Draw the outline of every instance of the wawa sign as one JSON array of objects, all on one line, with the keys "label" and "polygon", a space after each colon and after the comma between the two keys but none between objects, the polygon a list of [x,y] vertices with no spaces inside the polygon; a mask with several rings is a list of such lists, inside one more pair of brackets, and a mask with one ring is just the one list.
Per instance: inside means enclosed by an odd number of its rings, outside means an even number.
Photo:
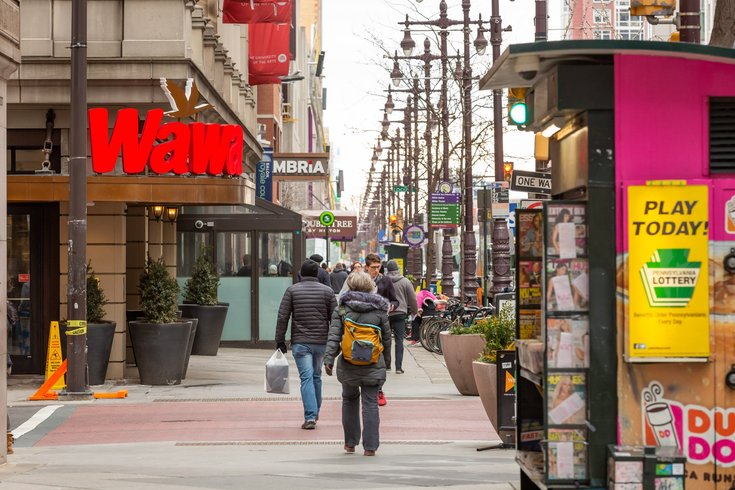
[{"label": "wawa sign", "polygon": [[240,175],[242,171],[243,131],[239,125],[171,122],[164,122],[164,116],[176,118],[188,117],[213,106],[206,104],[198,104],[199,93],[193,79],[188,79],[184,90],[162,77],[161,85],[173,109],[166,112],[162,109],[153,109],[147,112],[142,130],[139,130],[139,113],[137,109],[128,108],[119,110],[111,131],[109,129],[109,114],[106,108],[96,108],[89,110],[90,145],[93,170],[97,173],[109,173],[115,169],[118,158],[121,154],[123,171],[128,174],[143,173],[147,166],[155,174],[177,174]]},{"label": "wawa sign", "polygon": [[329,157],[328,153],[283,153],[279,154],[274,154],[273,161],[273,176],[314,177],[325,177],[329,175],[329,166],[328,168]]}]

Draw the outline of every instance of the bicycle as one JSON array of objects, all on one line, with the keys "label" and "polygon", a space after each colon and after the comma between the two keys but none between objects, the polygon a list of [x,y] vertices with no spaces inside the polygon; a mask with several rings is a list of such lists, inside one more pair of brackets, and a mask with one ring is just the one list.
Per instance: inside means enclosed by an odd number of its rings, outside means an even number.
[{"label": "bicycle", "polygon": [[448,330],[454,326],[469,327],[478,317],[483,318],[494,311],[494,307],[478,307],[461,304],[458,300],[453,299],[447,305],[446,309],[442,312],[435,316],[430,317],[426,322],[422,322],[420,334],[420,340],[421,344],[427,351],[440,354],[442,353],[441,344],[441,332]]}]

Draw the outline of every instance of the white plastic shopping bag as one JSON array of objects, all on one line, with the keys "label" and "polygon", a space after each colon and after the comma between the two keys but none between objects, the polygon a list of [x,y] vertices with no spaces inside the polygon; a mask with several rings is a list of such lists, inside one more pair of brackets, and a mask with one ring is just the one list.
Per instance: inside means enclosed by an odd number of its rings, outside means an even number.
[{"label": "white plastic shopping bag", "polygon": [[286,356],[280,349],[277,349],[267,362],[265,366],[265,392],[272,393],[289,394],[289,365]]}]

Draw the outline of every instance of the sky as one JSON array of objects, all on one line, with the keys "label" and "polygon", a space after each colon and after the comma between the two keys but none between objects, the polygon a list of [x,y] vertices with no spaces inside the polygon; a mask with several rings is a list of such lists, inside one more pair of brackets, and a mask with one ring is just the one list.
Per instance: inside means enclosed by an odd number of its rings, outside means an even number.
[{"label": "sky", "polygon": [[[415,0],[323,0],[323,48],[325,52],[324,85],[327,89],[327,108],[323,116],[328,130],[334,167],[344,171],[346,185],[341,205],[356,211],[363,193],[372,154],[372,148],[378,138],[387,88],[390,83],[389,71],[392,67],[392,60],[383,58],[383,51],[375,45],[374,38],[381,39],[390,51],[399,50],[404,26],[399,24],[408,12],[410,20],[437,19],[439,11],[439,0],[424,0],[419,3]],[[501,52],[511,43],[533,42],[535,2],[531,0],[500,0],[499,8],[503,27],[512,26],[512,32],[503,32],[503,45]],[[533,170],[533,134],[514,131],[504,137],[505,160],[514,160],[516,169]],[[473,0],[470,13],[475,20],[479,12],[485,22],[490,18],[491,0]],[[492,62],[491,46],[486,54],[473,63],[474,76],[483,76]],[[448,0],[450,19],[462,19],[461,0]],[[559,21],[555,4],[549,3],[549,21],[550,39]],[[412,35],[417,45],[416,55],[426,34],[417,29]],[[461,46],[462,32],[452,32],[449,43]],[[405,106],[403,94],[394,96],[397,108]],[[477,162],[474,167],[486,167],[491,162]],[[476,27],[472,27],[471,42],[476,37]],[[390,118],[396,120],[402,117],[395,111]],[[432,44],[432,52],[438,53],[438,47]],[[483,91],[489,98],[493,93]],[[479,89],[475,81],[473,91]],[[484,36],[489,40],[489,32]]]}]

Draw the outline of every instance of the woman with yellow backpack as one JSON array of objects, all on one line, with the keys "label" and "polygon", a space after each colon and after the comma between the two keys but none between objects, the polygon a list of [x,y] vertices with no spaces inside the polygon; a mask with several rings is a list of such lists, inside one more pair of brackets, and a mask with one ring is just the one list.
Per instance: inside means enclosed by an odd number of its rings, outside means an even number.
[{"label": "woman with yellow backpack", "polygon": [[[345,442],[344,448],[347,453],[353,453],[361,438],[365,456],[374,456],[379,444],[378,390],[386,379],[386,366],[383,351],[391,352],[391,331],[388,318],[388,301],[375,293],[376,286],[369,274],[362,272],[354,272],[348,276],[346,283],[349,290],[340,297],[339,304],[332,317],[324,360],[326,374],[331,376],[336,361],[337,377],[342,385],[342,420]],[[362,430],[360,415],[362,401]]]}]

